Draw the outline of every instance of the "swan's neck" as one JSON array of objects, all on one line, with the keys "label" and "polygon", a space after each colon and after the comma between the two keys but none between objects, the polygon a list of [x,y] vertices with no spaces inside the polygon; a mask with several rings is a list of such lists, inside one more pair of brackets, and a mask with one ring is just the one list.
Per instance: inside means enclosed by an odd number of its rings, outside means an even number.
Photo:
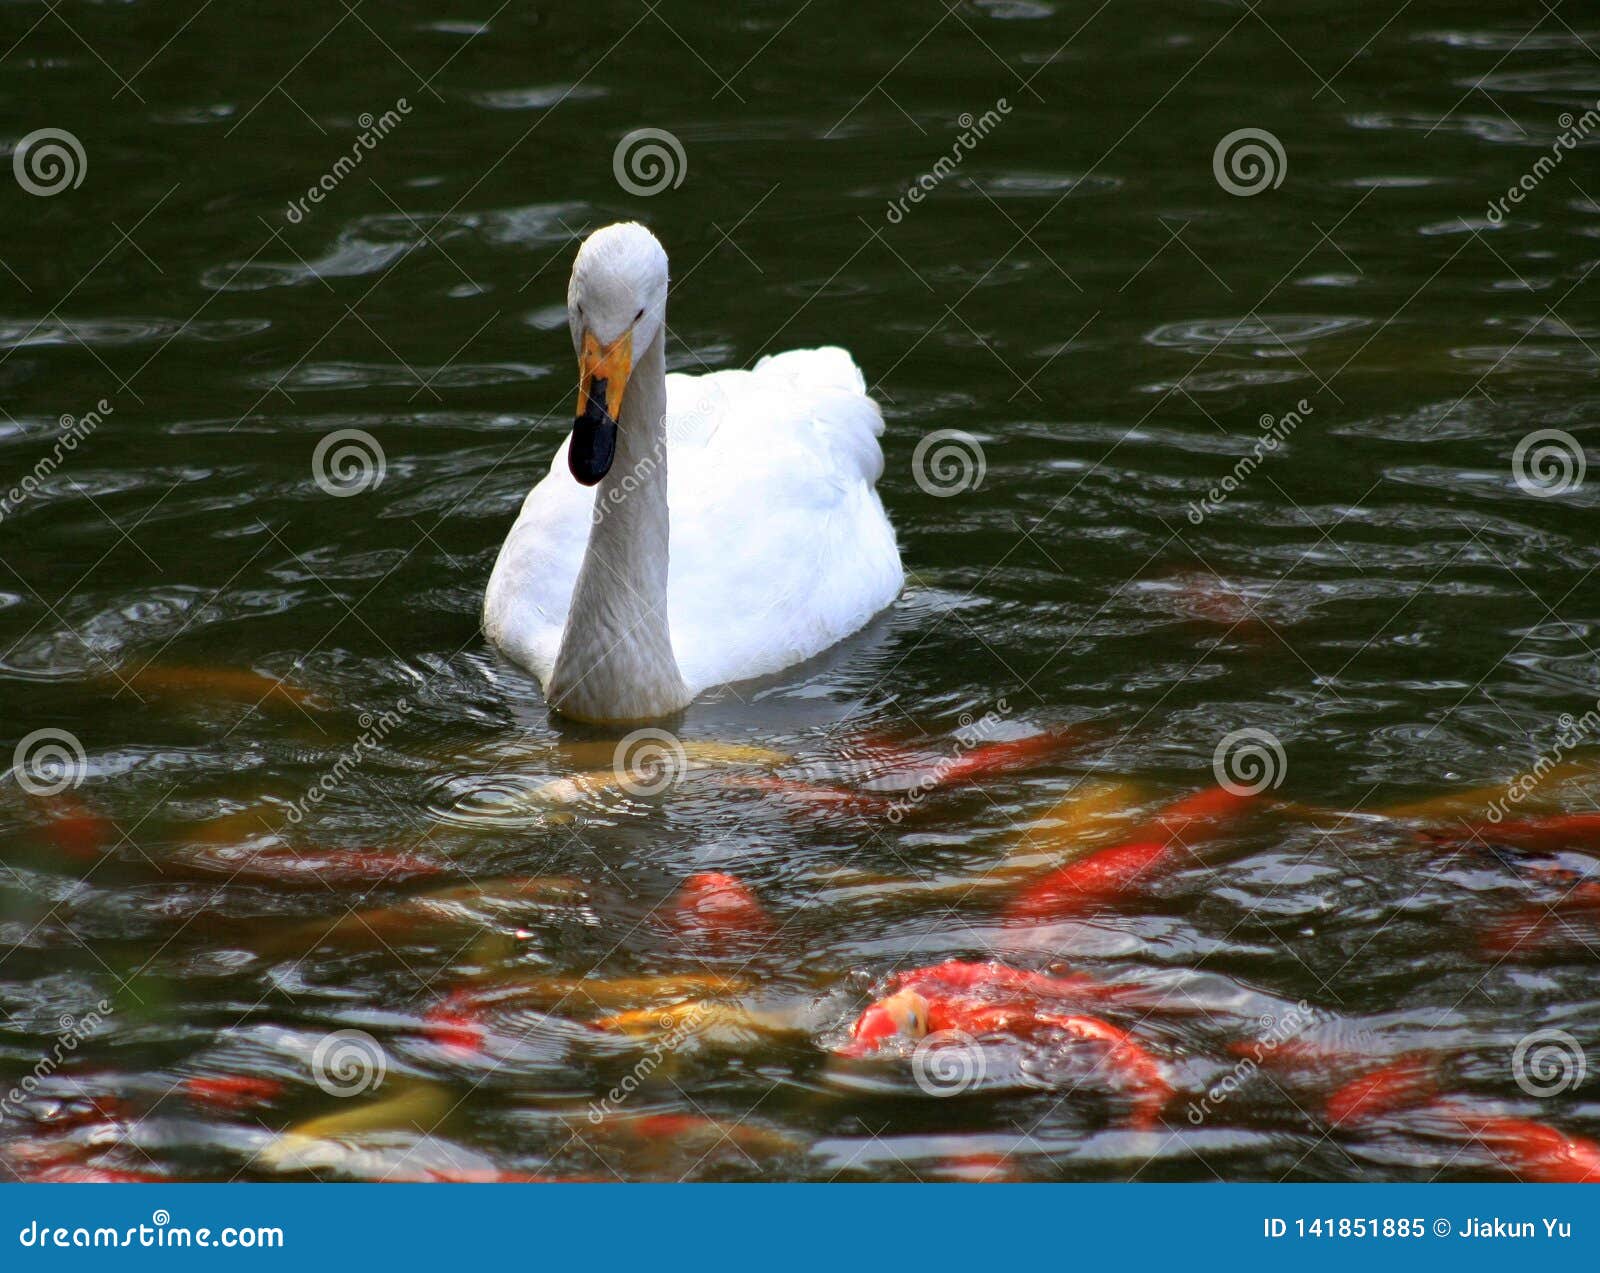
[{"label": "swan's neck", "polygon": [[617,450],[611,469],[596,489],[593,522],[547,693],[550,703],[563,713],[584,720],[613,721],[659,718],[683,707],[690,698],[673,653],[668,618],[669,531],[664,340],[660,330],[633,368],[618,422]]}]

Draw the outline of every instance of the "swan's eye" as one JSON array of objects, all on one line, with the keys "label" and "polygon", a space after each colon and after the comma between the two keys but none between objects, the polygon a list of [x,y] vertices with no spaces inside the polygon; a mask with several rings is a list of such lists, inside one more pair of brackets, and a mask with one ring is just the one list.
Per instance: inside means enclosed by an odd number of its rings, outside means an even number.
[{"label": "swan's eye", "polygon": [[645,312],[644,308],[641,307],[635,315],[633,321],[635,324],[641,320]]}]

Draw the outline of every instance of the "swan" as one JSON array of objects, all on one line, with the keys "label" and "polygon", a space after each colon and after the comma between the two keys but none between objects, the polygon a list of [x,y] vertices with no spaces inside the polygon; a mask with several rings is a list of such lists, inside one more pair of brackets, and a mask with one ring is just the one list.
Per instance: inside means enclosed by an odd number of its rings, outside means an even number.
[{"label": "swan", "polygon": [[483,628],[490,643],[538,678],[550,706],[565,716],[592,722],[646,721],[674,715],[704,689],[763,676],[810,658],[855,632],[896,599],[905,581],[895,536],[875,486],[883,468],[882,417],[849,353],[838,347],[797,350],[762,358],[753,369],[667,375],[665,362],[668,256],[654,235],[639,223],[617,223],[593,232],[576,254],[568,292],[568,318],[579,374],[576,420],[546,474],[530,492],[498,555],[484,595]]}]

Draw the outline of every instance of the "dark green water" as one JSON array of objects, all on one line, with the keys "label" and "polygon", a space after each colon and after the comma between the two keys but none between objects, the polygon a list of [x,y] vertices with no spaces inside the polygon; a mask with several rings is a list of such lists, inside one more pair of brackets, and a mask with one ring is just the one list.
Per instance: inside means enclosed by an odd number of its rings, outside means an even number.
[{"label": "dark green water", "polygon": [[[1228,1048],[1308,1002],[1318,1037],[1375,1059],[1424,1049],[1473,1105],[1600,1137],[1592,1083],[1538,1098],[1516,1082],[1512,1049],[1542,1028],[1594,1047],[1596,931],[1579,916],[1509,956],[1483,940],[1509,912],[1561,903],[1573,881],[1483,852],[1431,853],[1379,809],[1507,780],[1553,753],[1600,696],[1599,472],[1561,474],[1596,444],[1600,174],[1595,166],[1600,30],[1580,6],[1298,4],[638,5],[500,6],[6,4],[0,13],[6,141],[66,129],[81,184],[34,195],[0,172],[0,477],[9,488],[51,461],[0,519],[0,700],[10,749],[42,729],[69,733],[82,764],[5,779],[0,810],[0,1073],[44,1072],[0,1120],[0,1159],[22,1176],[62,1160],[204,1180],[295,1174],[272,1135],[303,1120],[396,1101],[317,1173],[380,1176],[415,1160],[609,1178],[945,1178],[985,1161],[1026,1179],[1498,1178],[1508,1167],[1425,1112],[1334,1130],[1320,1102],[1350,1069],[1261,1070],[1197,1121],[1184,1112],[1235,1069]],[[810,808],[700,770],[655,796],[605,790],[553,810],[517,795],[606,761],[616,737],[553,723],[533,682],[485,648],[476,617],[495,550],[570,419],[575,380],[564,315],[566,270],[583,231],[623,217],[647,221],[673,255],[670,358],[679,371],[738,367],[783,347],[845,344],[888,418],[882,488],[912,581],[896,609],[822,665],[693,707],[675,733],[785,753],[781,775],[852,786],[864,738],[890,736],[943,757],[965,721],[999,711],[1001,737],[1094,721],[1087,750],[928,799],[913,818],[843,804]],[[1161,1132],[1125,1131],[1116,1088],[1067,1043],[1046,1057],[988,1050],[985,1079],[953,1098],[925,1094],[903,1058],[844,1073],[826,1051],[894,968],[989,956],[1163,986],[1164,1009],[1121,1016],[1163,1060],[1178,1091]],[[1131,780],[1153,804],[1211,785],[1218,743],[1245,728],[1273,735],[1278,798],[1357,817],[1264,815],[1239,824],[1121,903],[1039,933],[1003,927],[994,890],[923,897],[872,880],[980,881],[1031,821],[1087,776]],[[453,990],[535,976],[629,977],[707,971],[751,977],[745,1001],[791,1029],[691,1039],[599,1123],[587,1113],[647,1052],[582,1024],[603,1013],[577,996],[500,1013],[488,1047],[465,1053],[428,1036],[423,1017]],[[655,910],[690,873],[737,874],[776,918],[758,952],[706,952],[662,929]],[[421,858],[434,878],[279,877],[243,869],[252,844]],[[370,1035],[387,1077],[351,1102],[313,1083],[314,1051],[336,1029]],[[382,482],[334,498],[312,476],[318,442],[343,429],[377,440]],[[619,186],[612,155],[636,128],[670,132],[682,181],[646,198]],[[916,480],[915,448],[936,430],[961,430],[982,482],[949,495]],[[1236,129],[1266,130],[1281,148],[1257,194],[1226,191],[1213,152]],[[175,1085],[224,1074],[278,1079],[266,1103],[218,1112]],[[194,673],[204,667],[283,677],[316,701],[290,704]],[[391,910],[420,892],[477,885],[442,923]],[[368,118],[384,135],[315,203],[289,212],[356,145]],[[558,876],[578,890],[528,903],[495,881]],[[1599,808],[1580,784],[1541,791],[1544,812]],[[385,711],[402,718],[351,766],[340,759]],[[331,793],[296,825],[288,809],[337,765]],[[1062,1070],[1044,1086],[1005,1080],[1019,1063]],[[1490,205],[1555,153],[1504,216]],[[1239,488],[1201,503],[1248,456]],[[723,1125],[639,1124],[667,1112]]]}]

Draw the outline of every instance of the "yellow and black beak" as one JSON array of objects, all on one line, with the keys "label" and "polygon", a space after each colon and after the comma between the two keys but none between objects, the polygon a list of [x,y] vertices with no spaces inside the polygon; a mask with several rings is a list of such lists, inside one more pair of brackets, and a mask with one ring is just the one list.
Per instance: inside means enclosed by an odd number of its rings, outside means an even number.
[{"label": "yellow and black beak", "polygon": [[584,331],[579,358],[580,384],[576,416],[569,447],[569,469],[576,480],[586,486],[595,485],[607,474],[615,457],[618,417],[632,367],[632,330],[624,333],[608,347],[603,347],[591,332]]}]

